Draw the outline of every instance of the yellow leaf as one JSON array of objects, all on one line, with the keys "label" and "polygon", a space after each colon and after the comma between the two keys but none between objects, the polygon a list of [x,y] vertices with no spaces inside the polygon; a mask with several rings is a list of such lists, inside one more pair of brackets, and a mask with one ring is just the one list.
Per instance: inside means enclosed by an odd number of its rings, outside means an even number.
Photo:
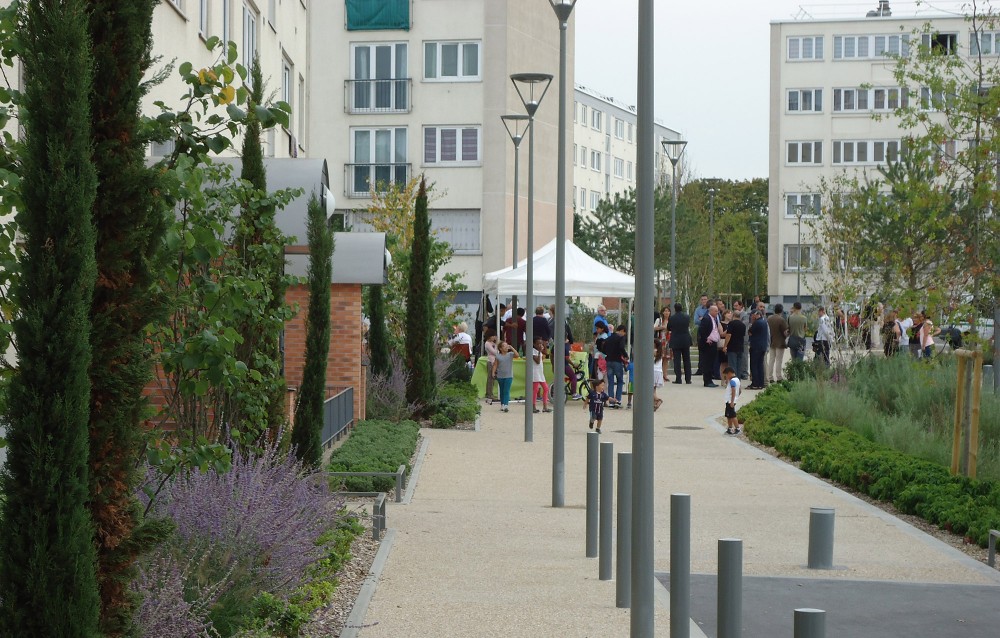
[{"label": "yellow leaf", "polygon": [[230,85],[222,88],[219,93],[219,104],[228,104],[234,100],[236,92],[234,87]]}]

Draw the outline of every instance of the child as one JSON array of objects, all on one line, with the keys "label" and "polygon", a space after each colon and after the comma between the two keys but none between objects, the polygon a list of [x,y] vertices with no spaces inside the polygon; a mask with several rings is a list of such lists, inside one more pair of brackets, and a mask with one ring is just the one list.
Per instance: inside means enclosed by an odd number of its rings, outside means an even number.
[{"label": "child", "polygon": [[632,409],[633,390],[634,372],[633,361],[629,360],[626,366],[628,379],[626,390],[627,402],[626,409]]},{"label": "child", "polygon": [[548,406],[549,387],[544,375],[544,355],[545,349],[543,340],[537,337],[534,341],[534,346],[532,350],[532,405],[534,414],[539,412],[536,406],[536,397],[541,389],[542,395],[543,412],[551,412]]},{"label": "child", "polygon": [[725,415],[727,419],[727,429],[726,434],[732,435],[736,435],[740,434],[742,430],[739,424],[736,409],[736,404],[741,392],[740,381],[736,376],[735,372],[732,367],[726,366],[722,372],[726,385],[726,400]]},{"label": "child", "polygon": [[654,339],[654,354],[653,377],[653,387],[654,409],[655,412],[662,403],[662,399],[657,396],[657,389],[663,386],[664,381],[663,366],[663,345],[662,341],[658,339]]},{"label": "child", "polygon": [[493,366],[493,375],[495,376],[499,386],[500,401],[501,405],[500,410],[503,412],[509,412],[510,392],[513,380],[513,360],[518,357],[516,350],[507,341],[501,341],[499,345]]},{"label": "child", "polygon": [[605,379],[596,379],[592,381],[593,390],[589,394],[584,405],[585,409],[589,408],[590,414],[589,428],[594,429],[596,424],[596,432],[600,434],[603,420],[605,404],[613,404],[618,403],[604,391]]}]

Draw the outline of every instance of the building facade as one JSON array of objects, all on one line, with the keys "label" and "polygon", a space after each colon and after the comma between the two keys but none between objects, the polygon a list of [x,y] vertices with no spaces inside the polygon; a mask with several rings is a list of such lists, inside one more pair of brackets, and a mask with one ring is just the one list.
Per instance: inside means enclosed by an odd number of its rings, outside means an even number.
[{"label": "building facade", "polygon": [[[894,110],[920,97],[898,85],[893,73],[897,63],[895,56],[911,54],[922,44],[943,45],[951,55],[968,55],[970,50],[970,26],[962,16],[894,15],[888,2],[872,3],[873,10],[857,17],[822,19],[799,19],[771,22],[768,278],[770,301],[789,303],[800,295],[804,303],[818,303],[824,296],[824,241],[814,233],[810,223],[825,207],[819,186],[844,173],[874,173],[886,160],[896,158],[906,131],[899,126]],[[933,34],[919,33],[927,22],[933,23]]]},{"label": "building facade", "polygon": [[[576,211],[592,215],[601,200],[626,191],[636,186],[637,128],[636,108],[577,84],[575,91],[573,122],[573,174],[574,190],[573,201]],[[655,126],[656,183],[667,184],[672,176],[670,162],[663,157],[661,142],[665,139],[681,139],[680,133],[657,122]]]}]

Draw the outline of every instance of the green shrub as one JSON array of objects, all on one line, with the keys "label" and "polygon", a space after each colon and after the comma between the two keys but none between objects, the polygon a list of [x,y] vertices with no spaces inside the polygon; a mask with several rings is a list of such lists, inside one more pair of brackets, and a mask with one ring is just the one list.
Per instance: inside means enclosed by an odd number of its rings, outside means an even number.
[{"label": "green shrub", "polygon": [[[476,388],[468,382],[451,382],[439,387],[433,408],[432,427],[452,427],[455,423],[464,422],[474,422],[481,410]],[[446,417],[449,422],[446,426],[446,419],[436,419],[440,416]]]},{"label": "green shrub", "polygon": [[249,627],[253,630],[265,630],[276,636],[283,638],[295,638],[300,635],[301,628],[309,621],[310,615],[297,605],[283,600],[269,593],[265,592],[258,595],[251,605],[251,614],[252,620]]},{"label": "green shrub", "polygon": [[432,428],[445,429],[454,427],[455,423],[453,419],[443,412],[438,412],[433,415],[431,421]]},{"label": "green shrub", "polygon": [[[374,472],[395,472],[400,465],[406,465],[408,474],[410,469],[410,460],[416,448],[420,426],[412,421],[391,422],[387,421],[366,420],[359,422],[343,445],[332,453],[329,466],[329,471]],[[333,485],[349,491],[370,492],[390,491],[396,482],[393,477],[333,477]]]},{"label": "green shrub", "polygon": [[444,374],[440,377],[442,382],[453,383],[462,383],[467,384],[471,382],[474,370],[470,368],[464,357],[458,356],[449,356]]},{"label": "green shrub", "polygon": [[880,500],[891,502],[902,512],[916,515],[944,529],[963,535],[982,546],[987,544],[989,530],[1000,526],[1000,483],[992,480],[979,480],[953,476],[943,465],[908,455],[867,439],[859,433],[823,420],[807,416],[795,409],[788,389],[775,383],[740,411],[748,438],[775,448],[782,454],[800,463],[802,470],[815,473]]}]

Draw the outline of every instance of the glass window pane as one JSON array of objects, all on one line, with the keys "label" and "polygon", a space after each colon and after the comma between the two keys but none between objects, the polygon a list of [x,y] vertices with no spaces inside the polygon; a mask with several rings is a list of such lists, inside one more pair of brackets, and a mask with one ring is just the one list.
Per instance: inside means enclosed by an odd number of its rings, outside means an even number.
[{"label": "glass window pane", "polygon": [[813,59],[813,42],[811,38],[803,38],[802,43],[802,55],[803,59]]},{"label": "glass window pane", "polygon": [[375,131],[375,163],[390,163],[392,154],[391,137],[391,131],[387,129],[380,129]]},{"label": "glass window pane", "polygon": [[456,129],[441,129],[441,145],[440,156],[442,162],[449,161],[456,161],[457,157],[457,133]]},{"label": "glass window pane", "polygon": [[874,89],[874,109],[878,110],[882,110],[886,108],[886,89]]},{"label": "glass window pane", "polygon": [[854,161],[854,150],[855,146],[853,142],[845,142],[843,146],[843,160],[846,164]]},{"label": "glass window pane", "polygon": [[863,36],[858,38],[858,57],[869,57],[869,47],[870,41],[867,36]]},{"label": "glass window pane", "polygon": [[800,55],[800,43],[798,38],[789,38],[788,43],[788,59],[799,59]]},{"label": "glass window pane", "polygon": [[441,44],[441,77],[458,77],[458,44]]},{"label": "glass window pane", "polygon": [[840,164],[842,160],[841,156],[842,144],[841,142],[834,142],[833,151],[833,164]]},{"label": "glass window pane", "polygon": [[371,132],[367,130],[356,130],[354,137],[354,163],[361,164],[366,164],[371,162],[371,152],[370,148]]},{"label": "glass window pane", "polygon": [[360,46],[355,48],[354,79],[368,79],[370,76],[370,48],[366,46]]},{"label": "glass window pane", "polygon": [[812,98],[812,91],[803,91],[801,96],[802,98],[802,111],[813,111]]},{"label": "glass window pane", "polygon": [[814,39],[815,40],[814,51],[814,59],[822,59],[824,54],[823,51],[823,36],[819,36]]},{"label": "glass window pane", "polygon": [[433,127],[429,127],[424,130],[425,137],[424,142],[425,146],[424,161],[426,163],[432,163],[436,162],[437,142],[437,129]]},{"label": "glass window pane", "polygon": [[407,159],[407,130],[404,128],[397,128],[395,131],[395,151],[394,162],[398,164],[406,163]]},{"label": "glass window pane", "polygon": [[857,106],[858,110],[868,110],[868,90],[859,90],[857,96]]},{"label": "glass window pane", "polygon": [[856,57],[856,41],[854,37],[849,37],[844,39],[844,58],[851,58]]},{"label": "glass window pane", "polygon": [[478,129],[474,128],[466,128],[462,130],[462,161],[478,161]]},{"label": "glass window pane", "polygon": [[425,43],[424,62],[425,64],[424,77],[430,79],[437,78],[437,43]]},{"label": "glass window pane", "polygon": [[814,107],[815,111],[819,112],[823,110],[822,101],[822,89],[816,89],[814,97]]},{"label": "glass window pane", "polygon": [[812,147],[811,143],[803,143],[801,150],[801,161],[804,163],[812,163]]},{"label": "glass window pane", "polygon": [[874,152],[873,157],[874,161],[879,162],[883,162],[885,158],[885,142],[874,142]]},{"label": "glass window pane", "polygon": [[834,58],[839,59],[843,57],[843,37],[837,35],[834,39]]},{"label": "glass window pane", "polygon": [[834,89],[834,111],[838,112],[842,110],[842,95],[843,91],[840,89]]},{"label": "glass window pane", "polygon": [[798,150],[798,143],[788,143],[787,148],[787,163],[798,163],[799,159]]},{"label": "glass window pane", "polygon": [[843,93],[844,102],[843,107],[844,110],[849,111],[855,110],[855,90],[845,90]]},{"label": "glass window pane", "polygon": [[875,36],[875,54],[880,56],[883,55],[887,52],[886,45],[886,36]]},{"label": "glass window pane", "polygon": [[814,142],[814,163],[821,164],[823,160],[822,155],[822,142]]},{"label": "glass window pane", "polygon": [[375,73],[374,77],[378,79],[390,79],[392,76],[392,46],[375,46]]},{"label": "glass window pane", "polygon": [[405,43],[395,44],[395,74],[393,77],[398,79],[407,77],[407,67],[408,63],[407,54],[407,46]]},{"label": "glass window pane", "polygon": [[478,67],[479,58],[478,53],[479,47],[478,43],[467,43],[463,45],[463,75],[467,77],[477,77],[479,74],[479,65]]},{"label": "glass window pane", "polygon": [[799,111],[799,91],[794,90],[788,92],[788,111]]}]

